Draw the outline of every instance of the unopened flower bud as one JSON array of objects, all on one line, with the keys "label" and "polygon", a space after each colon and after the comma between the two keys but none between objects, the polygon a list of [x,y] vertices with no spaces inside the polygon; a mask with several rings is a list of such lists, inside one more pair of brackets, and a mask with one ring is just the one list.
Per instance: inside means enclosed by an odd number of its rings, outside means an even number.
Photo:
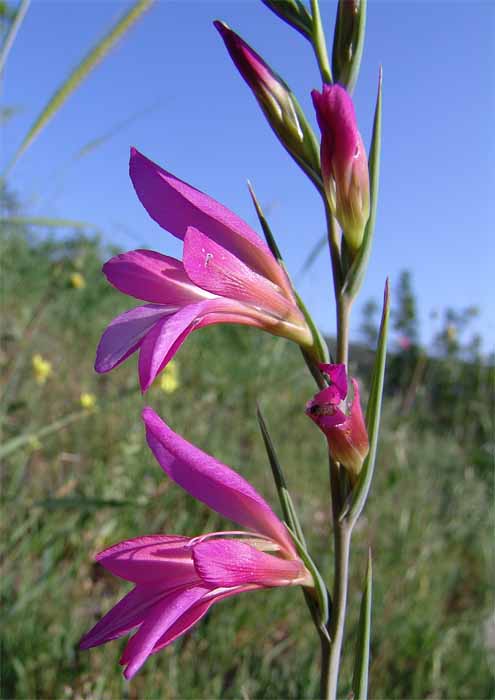
[{"label": "unopened flower bud", "polygon": [[318,147],[313,133],[295,97],[288,86],[248,44],[225,24],[215,20],[214,25],[219,32],[234,63],[242,76],[252,91],[266,116],[268,121],[282,143],[298,162],[318,174],[319,170]]},{"label": "unopened flower bud", "polygon": [[306,405],[306,413],[326,435],[330,453],[333,459],[341,463],[348,473],[351,484],[355,483],[369,450],[369,441],[360,403],[359,390],[356,379],[351,379],[353,394],[353,400],[349,402],[346,370],[344,364],[320,365],[320,369],[328,378],[330,383],[328,387],[317,393],[313,399]]},{"label": "unopened flower bud", "polygon": [[313,89],[312,96],[322,136],[321,143],[321,165],[323,181],[330,208],[342,227],[344,237],[351,253],[356,253],[362,243],[365,226],[369,218],[370,206],[368,163],[362,138],[357,127],[354,108],[351,97],[342,86],[324,84],[322,94]]},{"label": "unopened flower bud", "polygon": [[339,0],[334,37],[332,60],[332,67],[333,77],[335,81],[345,86],[349,92],[352,92],[358,76],[364,42],[366,15],[366,3],[361,0]]}]

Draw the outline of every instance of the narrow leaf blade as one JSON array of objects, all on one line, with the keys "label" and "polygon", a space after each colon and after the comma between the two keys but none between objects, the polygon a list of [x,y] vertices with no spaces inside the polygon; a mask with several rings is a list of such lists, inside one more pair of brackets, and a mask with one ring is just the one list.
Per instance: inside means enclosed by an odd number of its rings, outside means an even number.
[{"label": "narrow leaf blade", "polygon": [[309,12],[303,3],[299,0],[262,0],[263,4],[271,10],[288,24],[293,27],[309,40],[311,39],[312,31],[312,19]]},{"label": "narrow leaf blade", "polygon": [[259,405],[257,407],[257,418],[269,460],[282,509],[284,517],[290,528],[294,531],[301,542],[305,547],[305,541],[302,529],[297,516],[294,505],[289,492],[283,471],[279,461],[270,435]]},{"label": "narrow leaf blade", "polygon": [[27,133],[9,166],[8,172],[28,148],[46,125],[51,120],[66,101],[82,82],[105,57],[113,46],[126,34],[142,15],[145,11],[149,9],[155,0],[138,0],[131,7],[118,21],[96,46],[92,48],[79,65],[72,71],[68,77],[52,96],[39,115]]},{"label": "narrow leaf blade", "polygon": [[344,508],[341,518],[347,518],[353,528],[363,508],[369,492],[375,464],[379,433],[382,400],[387,349],[387,341],[390,307],[389,283],[387,278],[385,288],[383,309],[372,381],[366,416],[366,422],[370,446],[368,455],[365,461],[355,488],[351,493],[351,501],[349,509]]}]

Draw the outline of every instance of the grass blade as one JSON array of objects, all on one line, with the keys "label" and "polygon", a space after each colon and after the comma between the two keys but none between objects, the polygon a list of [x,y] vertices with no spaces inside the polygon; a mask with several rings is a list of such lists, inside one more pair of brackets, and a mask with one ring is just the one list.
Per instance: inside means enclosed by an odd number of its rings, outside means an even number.
[{"label": "grass blade", "polygon": [[50,121],[65,102],[97,65],[102,61],[119,39],[125,35],[143,14],[153,4],[154,0],[138,0],[118,21],[96,46],[92,48],[79,65],[71,72],[69,76],[55,92],[43,109],[28,132],[14,156],[7,170],[8,173],[28,148],[46,125]]},{"label": "grass blade", "polygon": [[368,680],[370,649],[371,623],[372,597],[372,558],[370,549],[368,555],[367,567],[361,604],[355,662],[352,686],[355,700],[367,700],[368,688]]},{"label": "grass blade", "polygon": [[2,75],[9,53],[15,40],[17,34],[29,8],[30,0],[21,0],[14,18],[0,50],[0,76]]},{"label": "grass blade", "polygon": [[370,197],[371,201],[370,214],[365,230],[363,242],[348,272],[344,283],[342,292],[351,299],[355,298],[363,282],[371,249],[375,227],[378,197],[380,164],[381,142],[382,107],[382,71],[380,67],[378,89],[369,159],[370,187]]},{"label": "grass blade", "polygon": [[94,231],[99,231],[98,227],[88,222],[57,218],[45,217],[13,216],[0,218],[0,223],[3,225],[22,226],[34,226],[46,228],[63,228],[86,231],[90,229]]},{"label": "grass blade", "polygon": [[350,507],[344,509],[341,515],[341,519],[347,518],[352,529],[363,508],[369,492],[374,469],[378,442],[384,379],[386,361],[388,326],[390,310],[390,302],[389,285],[388,278],[385,287],[383,309],[372,381],[366,416],[366,422],[370,446],[368,455],[365,461],[356,486],[351,493],[351,500]]},{"label": "grass blade", "polygon": [[86,410],[76,412],[72,413],[65,416],[44,427],[37,431],[24,433],[8,440],[0,448],[0,458],[4,458],[16,451],[31,444],[37,445],[43,438],[57,432],[71,423],[91,414]]}]

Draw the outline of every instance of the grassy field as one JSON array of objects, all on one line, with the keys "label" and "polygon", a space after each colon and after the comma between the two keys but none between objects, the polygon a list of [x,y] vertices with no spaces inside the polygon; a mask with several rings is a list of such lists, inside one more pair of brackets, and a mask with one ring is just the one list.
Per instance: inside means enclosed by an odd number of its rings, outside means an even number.
[{"label": "grassy field", "polygon": [[[1,361],[3,450],[2,517],[4,623],[2,627],[2,698],[70,699],[313,698],[318,694],[318,643],[299,590],[284,589],[247,594],[218,604],[194,631],[151,659],[131,683],[124,682],[117,661],[125,643],[121,640],[85,653],[76,649],[79,638],[128,588],[92,562],[92,554],[122,539],[153,533],[200,534],[226,525],[166,479],[147,449],[139,413],[142,405],[150,405],[186,438],[238,470],[276,506],[276,497],[255,418],[255,402],[261,401],[317,562],[332,580],[325,447],[322,436],[302,411],[315,389],[295,346],[255,330],[228,326],[203,329],[189,338],[177,357],[179,389],[169,394],[156,384],[144,398],[139,394],[134,358],[108,376],[96,377],[92,368],[96,344],[106,323],[129,303],[102,279],[98,244],[82,237],[65,243],[36,243],[27,235],[4,230],[2,242],[3,313]],[[343,697],[348,696],[357,615],[367,547],[373,547],[375,579],[370,697],[376,700],[396,698],[470,700],[495,697],[488,623],[493,603],[493,491],[472,464],[472,445],[459,443],[452,434],[427,427],[419,432],[414,421],[398,421],[396,404],[392,398],[385,405],[381,445],[371,497],[354,538],[349,623],[346,634]],[[37,353],[52,365],[42,384],[31,363]],[[79,399],[84,392],[96,395],[95,409],[83,409]]]}]

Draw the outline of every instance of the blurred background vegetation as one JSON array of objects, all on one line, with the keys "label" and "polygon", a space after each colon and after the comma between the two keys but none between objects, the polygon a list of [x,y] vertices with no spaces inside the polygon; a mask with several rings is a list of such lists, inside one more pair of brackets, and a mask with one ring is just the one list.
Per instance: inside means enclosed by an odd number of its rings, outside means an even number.
[{"label": "blurred background vegetation", "polygon": [[[239,470],[275,505],[276,498],[255,416],[255,401],[260,400],[318,563],[331,581],[328,489],[324,440],[301,410],[315,390],[295,346],[252,329],[224,326],[204,329],[189,338],[172,366],[143,399],[138,389],[134,358],[108,376],[97,376],[92,369],[95,347],[106,324],[128,306],[128,300],[110,288],[100,272],[102,261],[113,253],[83,223],[30,219],[4,181],[0,184],[1,226],[0,426],[2,431],[1,518],[3,622],[1,632],[1,698],[99,699],[132,698],[315,698],[318,692],[318,644],[299,591],[288,589],[258,592],[220,603],[194,631],[149,660],[131,684],[124,681],[118,665],[123,640],[86,652],[78,652],[78,638],[127,591],[128,586],[92,562],[92,554],[122,539],[153,533],[197,534],[225,527],[218,517],[168,482],[148,451],[138,416],[141,405],[149,404],[187,439]],[[381,445],[371,497],[355,534],[347,650],[352,652],[367,548],[372,545],[374,560],[374,606],[370,697],[375,698],[487,699],[494,697],[495,618],[493,612],[493,523],[494,378],[493,357],[482,356],[480,339],[469,332],[476,308],[437,312],[438,331],[430,348],[421,347],[412,277],[406,270],[394,284],[394,332],[389,359]],[[360,343],[353,345],[351,370],[366,387],[377,330],[378,304],[370,299],[363,314]],[[17,15],[11,5],[0,1],[2,29],[8,40]],[[72,73],[61,91],[64,100],[92,70],[91,61],[85,73]],[[62,102],[50,103],[33,124],[35,137]],[[1,111],[2,121],[16,116],[7,104]],[[349,693],[351,668],[346,666],[343,674]],[[139,12],[150,4],[137,1]]]},{"label": "blurred background vegetation", "polygon": [[[171,532],[192,535],[225,527],[218,518],[167,480],[146,449],[139,407],[148,403],[188,439],[240,471],[275,505],[276,499],[255,417],[255,402],[260,399],[318,560],[330,578],[327,482],[324,440],[301,410],[315,389],[294,345],[251,329],[230,326],[206,328],[188,338],[173,366],[143,399],[138,390],[134,359],[107,376],[96,376],[92,367],[95,346],[104,326],[129,303],[105,282],[99,267],[108,254],[97,239],[75,230],[56,237],[22,223],[3,223],[1,241],[2,277],[1,385],[2,395],[2,517],[4,623],[2,627],[2,698],[312,698],[318,694],[317,641],[299,591],[285,589],[248,594],[218,605],[193,632],[150,660],[130,685],[122,680],[118,664],[122,640],[88,652],[78,652],[77,640],[128,588],[91,561],[92,554],[114,542],[147,533]],[[492,698],[495,690],[491,668],[495,644],[493,612],[493,364],[478,354],[476,338],[469,338],[468,322],[473,310],[440,315],[438,337],[429,353],[418,344],[411,279],[405,272],[395,286],[395,345],[389,359],[387,393],[378,466],[370,500],[355,537],[347,648],[352,651],[366,549],[373,546],[375,579],[371,682],[371,698]],[[363,320],[363,342],[354,347],[352,371],[364,382],[372,359],[373,303]],[[19,220],[14,196],[3,191],[3,206],[9,222]]]}]

